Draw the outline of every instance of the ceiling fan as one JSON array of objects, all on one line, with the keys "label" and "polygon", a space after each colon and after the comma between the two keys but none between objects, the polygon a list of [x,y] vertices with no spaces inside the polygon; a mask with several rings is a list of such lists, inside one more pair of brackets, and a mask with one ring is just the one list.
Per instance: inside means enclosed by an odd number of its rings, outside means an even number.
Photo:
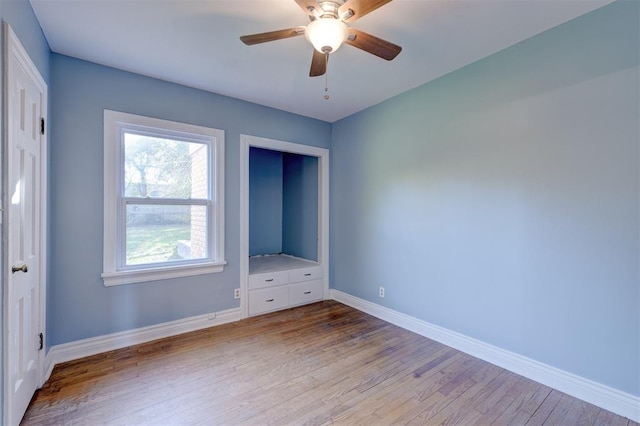
[{"label": "ceiling fan", "polygon": [[311,21],[308,25],[287,29],[249,35],[241,36],[240,40],[247,45],[251,45],[304,35],[314,48],[309,76],[313,77],[325,75],[329,54],[335,52],[343,42],[379,57],[389,61],[395,58],[403,48],[399,46],[354,28],[348,27],[347,23],[351,23],[391,1],[392,0],[337,0],[327,1],[305,0],[294,0],[309,17]]}]

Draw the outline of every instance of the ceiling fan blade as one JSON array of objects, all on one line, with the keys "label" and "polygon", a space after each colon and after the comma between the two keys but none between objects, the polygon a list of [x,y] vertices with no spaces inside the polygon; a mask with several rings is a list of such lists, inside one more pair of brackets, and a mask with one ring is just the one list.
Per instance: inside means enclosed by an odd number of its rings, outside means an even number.
[{"label": "ceiling fan blade", "polygon": [[319,4],[316,0],[295,0],[302,10],[313,19],[319,16],[323,11]]},{"label": "ceiling fan blade", "polygon": [[389,61],[395,58],[401,51],[402,47],[389,42],[364,32],[350,27],[349,32],[349,36],[345,41],[345,43]]},{"label": "ceiling fan blade", "polygon": [[339,15],[342,17],[346,16],[342,21],[351,23],[371,12],[388,3],[393,0],[350,0],[339,7]]},{"label": "ceiling fan blade", "polygon": [[303,35],[306,27],[296,27],[294,28],[274,31],[256,34],[240,36],[240,40],[247,45],[252,45],[267,42]]},{"label": "ceiling fan blade", "polygon": [[309,76],[312,77],[321,76],[326,73],[326,69],[328,58],[328,54],[326,54],[319,52],[315,49],[313,49],[313,54]]}]

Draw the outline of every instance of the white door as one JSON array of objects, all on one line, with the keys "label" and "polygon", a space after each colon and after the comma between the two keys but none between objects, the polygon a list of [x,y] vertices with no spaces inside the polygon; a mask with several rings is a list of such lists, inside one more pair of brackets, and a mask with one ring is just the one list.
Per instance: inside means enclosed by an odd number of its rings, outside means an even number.
[{"label": "white door", "polygon": [[42,247],[43,241],[41,237],[43,208],[41,196],[41,163],[43,159],[44,137],[41,127],[46,97],[46,86],[10,28],[5,25],[7,88],[7,137],[5,153],[6,158],[7,182],[5,193],[6,225],[4,229],[7,234],[5,284],[5,320],[5,423],[13,425],[19,423],[35,391],[41,384],[42,377],[41,338],[41,296],[45,295],[42,286],[43,278]]}]

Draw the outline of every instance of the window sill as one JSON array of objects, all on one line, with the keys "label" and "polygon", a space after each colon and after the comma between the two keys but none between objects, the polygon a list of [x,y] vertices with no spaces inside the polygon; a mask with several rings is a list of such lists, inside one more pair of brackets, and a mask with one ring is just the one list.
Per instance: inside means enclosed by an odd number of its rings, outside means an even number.
[{"label": "window sill", "polygon": [[184,265],[144,269],[109,272],[105,272],[101,274],[105,286],[112,286],[154,281],[200,275],[223,272],[226,261],[218,261],[204,264],[194,265]]}]

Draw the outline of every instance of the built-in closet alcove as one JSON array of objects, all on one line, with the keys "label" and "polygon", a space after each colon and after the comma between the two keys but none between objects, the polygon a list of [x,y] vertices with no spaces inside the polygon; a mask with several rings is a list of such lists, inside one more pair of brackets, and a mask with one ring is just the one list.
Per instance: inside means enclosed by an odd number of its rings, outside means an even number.
[{"label": "built-in closet alcove", "polygon": [[241,282],[240,288],[241,306],[244,316],[251,316],[326,299],[328,294],[328,150],[314,147],[252,136],[241,135]]}]

